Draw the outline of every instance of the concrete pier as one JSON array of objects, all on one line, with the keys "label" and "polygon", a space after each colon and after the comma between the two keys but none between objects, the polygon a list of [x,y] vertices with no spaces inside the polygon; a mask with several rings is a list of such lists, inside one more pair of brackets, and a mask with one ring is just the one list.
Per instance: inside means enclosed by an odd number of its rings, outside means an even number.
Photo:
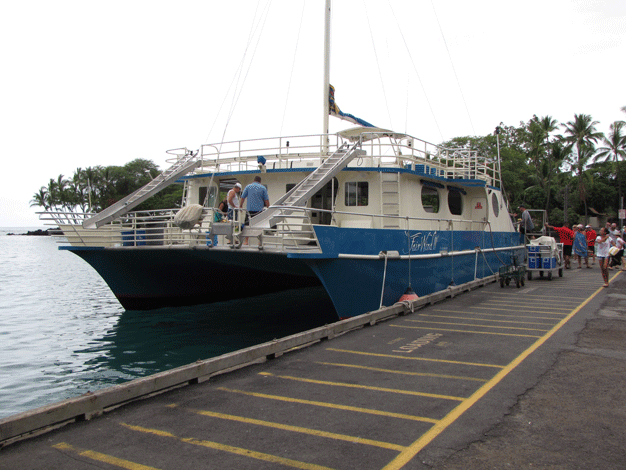
[{"label": "concrete pier", "polygon": [[[577,343],[588,321],[611,322],[613,332],[626,338],[626,328],[622,328],[626,302],[624,274],[613,270],[611,286],[604,289],[597,264],[593,269],[573,269],[551,280],[534,277],[522,288],[491,282],[483,287],[452,290],[415,303],[412,314],[405,304],[310,332],[309,336],[263,345],[260,351],[234,354],[218,366],[208,360],[137,381],[133,387],[116,387],[54,407],[0,421],[0,437],[6,445],[0,451],[0,469],[103,468],[150,469],[211,468],[389,469],[402,468],[503,468],[502,454],[495,463],[484,455],[478,466],[472,467],[461,456],[468,455],[471,443],[488,441],[490,431],[506,424],[506,420],[527,392],[540,385],[562,356],[581,349],[623,363],[626,357],[615,340],[611,351],[602,335],[591,336],[582,346]],[[16,440],[43,416],[55,423],[72,422],[38,436]],[[594,419],[615,412],[592,400],[579,412]],[[593,387],[602,381],[585,382],[583,369],[580,387]],[[615,433],[623,433],[623,420],[615,417]],[[623,444],[613,457],[623,464]],[[618,468],[605,452],[606,468]],[[558,397],[549,404],[551,410],[558,404]],[[235,370],[217,374],[227,367]]]}]

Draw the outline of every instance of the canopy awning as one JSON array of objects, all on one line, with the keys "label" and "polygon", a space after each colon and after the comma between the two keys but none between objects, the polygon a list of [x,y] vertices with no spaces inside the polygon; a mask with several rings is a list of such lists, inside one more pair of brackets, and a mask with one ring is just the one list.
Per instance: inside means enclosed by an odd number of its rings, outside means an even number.
[{"label": "canopy awning", "polygon": [[383,137],[398,139],[410,137],[403,133],[397,133],[390,130],[374,127],[356,127],[354,128],[347,129],[337,132],[340,136],[353,142],[357,141],[362,136],[361,141],[367,141]]}]

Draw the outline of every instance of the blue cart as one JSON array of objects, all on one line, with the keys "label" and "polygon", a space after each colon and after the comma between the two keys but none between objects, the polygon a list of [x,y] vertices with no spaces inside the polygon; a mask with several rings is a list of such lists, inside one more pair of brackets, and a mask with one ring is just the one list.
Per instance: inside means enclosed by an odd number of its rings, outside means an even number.
[{"label": "blue cart", "polygon": [[543,277],[545,272],[549,281],[551,280],[555,271],[558,271],[559,278],[563,276],[563,243],[556,243],[556,252],[548,245],[539,245],[531,244],[527,245],[527,268],[526,268],[528,280],[532,280],[533,272],[538,272],[539,277]]}]

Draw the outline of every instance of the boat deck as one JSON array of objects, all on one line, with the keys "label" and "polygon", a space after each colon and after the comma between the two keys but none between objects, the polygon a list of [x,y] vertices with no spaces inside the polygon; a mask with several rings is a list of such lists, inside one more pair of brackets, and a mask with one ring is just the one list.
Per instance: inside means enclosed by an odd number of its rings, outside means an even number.
[{"label": "boat deck", "polygon": [[558,353],[574,346],[575,337],[589,318],[596,317],[601,303],[618,294],[615,285],[624,285],[624,276],[612,272],[611,288],[603,289],[598,266],[588,269],[566,271],[563,278],[534,279],[521,288],[493,283],[382,323],[361,328],[216,377],[198,384],[177,389],[118,408],[92,420],[71,424],[43,435],[9,445],[0,453],[0,467],[39,469],[61,468],[90,469],[105,462],[106,468],[151,469],[210,468],[390,469],[395,468],[430,468],[455,451],[483,437],[483,433],[502,420],[516,402],[551,367]]}]

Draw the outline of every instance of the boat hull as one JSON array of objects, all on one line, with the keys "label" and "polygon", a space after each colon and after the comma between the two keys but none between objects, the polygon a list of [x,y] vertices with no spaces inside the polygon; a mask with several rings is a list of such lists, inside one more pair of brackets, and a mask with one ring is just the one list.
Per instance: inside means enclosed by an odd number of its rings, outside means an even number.
[{"label": "boat hull", "polygon": [[515,262],[521,265],[524,261],[525,249],[517,232],[452,231],[355,229],[326,226],[315,226],[315,232],[326,257],[313,256],[307,257],[307,263],[321,281],[331,299],[340,318],[350,317],[396,303],[410,286],[420,297],[497,273],[500,266]]},{"label": "boat hull", "polygon": [[275,253],[253,249],[215,249],[152,247],[117,248],[61,247],[85,259],[100,275],[126,310],[147,310],[156,308],[210,303],[323,284],[340,318],[356,316],[397,302],[409,286],[419,297],[496,273],[500,266],[511,263],[514,258],[521,264],[526,250],[515,232],[490,233],[479,231],[415,231],[341,228],[332,226],[315,226],[315,231],[322,253]]},{"label": "boat hull", "polygon": [[159,308],[203,304],[253,296],[290,289],[320,285],[320,281],[303,261],[289,259],[283,254],[262,253],[258,251],[228,250],[148,248],[144,249],[115,249],[80,247],[61,247],[79,256],[97,271],[126,310],[147,310]]}]

